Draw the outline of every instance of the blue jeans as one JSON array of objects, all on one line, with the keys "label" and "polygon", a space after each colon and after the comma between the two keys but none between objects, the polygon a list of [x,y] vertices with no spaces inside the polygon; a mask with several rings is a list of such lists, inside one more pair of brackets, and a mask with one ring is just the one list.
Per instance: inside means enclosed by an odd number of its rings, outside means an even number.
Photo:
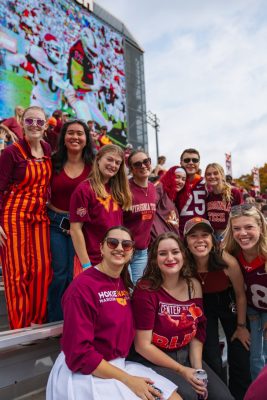
[{"label": "blue jeans", "polygon": [[49,322],[58,321],[63,319],[63,314],[61,306],[61,300],[64,293],[73,278],[73,263],[75,252],[70,234],[68,234],[63,232],[59,225],[63,216],[68,217],[68,214],[60,214],[50,210],[48,210],[48,214],[50,221],[50,236],[51,252],[53,276],[48,293],[48,318]]},{"label": "blue jeans", "polygon": [[146,248],[142,250],[135,250],[133,258],[129,266],[129,269],[132,280],[135,285],[137,281],[137,280],[142,277],[143,273],[144,270],[147,264],[148,253]]},{"label": "blue jeans", "polygon": [[267,363],[267,329],[263,332],[263,327],[267,322],[267,312],[262,312],[255,309],[249,306],[247,312],[249,318],[251,334],[250,357],[250,364],[252,379],[254,380],[262,369]]}]

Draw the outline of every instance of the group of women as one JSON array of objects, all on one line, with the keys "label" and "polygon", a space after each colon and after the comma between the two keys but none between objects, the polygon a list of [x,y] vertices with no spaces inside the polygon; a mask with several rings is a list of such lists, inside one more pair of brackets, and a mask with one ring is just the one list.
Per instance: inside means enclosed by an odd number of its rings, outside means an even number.
[{"label": "group of women", "polygon": [[[62,128],[58,150],[51,160],[49,148],[42,139],[46,126],[45,114],[40,107],[29,107],[22,115],[23,139],[6,149],[0,157],[0,245],[8,313],[11,329],[46,322],[48,296],[48,321],[64,320],[62,351],[53,368],[47,388],[47,400],[68,399],[104,399],[108,397],[119,399],[195,399],[200,396],[211,399],[243,399],[250,382],[250,372],[254,379],[267,361],[266,341],[267,321],[267,242],[266,223],[261,213],[252,205],[242,204],[238,192],[226,183],[223,171],[218,164],[211,164],[206,168],[205,175],[209,193],[207,200],[207,219],[196,217],[186,223],[183,232],[179,232],[179,212],[187,202],[190,191],[184,167],[175,166],[166,172],[155,187],[148,179],[151,172],[151,159],[144,151],[133,151],[127,160],[132,179],[128,180],[123,152],[117,145],[105,145],[94,157],[88,126],[79,120],[68,121]],[[218,329],[219,319],[224,329],[228,346],[229,390],[223,381],[225,377],[222,366]],[[208,388],[195,377],[196,370],[203,368],[208,372]],[[75,257],[82,273],[71,284]],[[134,348],[129,350],[134,339]]]}]

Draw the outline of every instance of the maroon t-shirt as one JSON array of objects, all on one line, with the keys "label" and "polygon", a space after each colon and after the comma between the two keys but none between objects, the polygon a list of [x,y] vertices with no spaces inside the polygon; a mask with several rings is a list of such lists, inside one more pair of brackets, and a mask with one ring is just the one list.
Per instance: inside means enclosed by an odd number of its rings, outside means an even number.
[{"label": "maroon t-shirt", "polygon": [[252,262],[247,262],[244,257],[242,252],[240,252],[237,257],[243,274],[246,288],[246,292],[247,302],[249,306],[251,306],[259,311],[266,312],[267,310],[267,273],[265,270],[265,259],[259,256],[255,258]]},{"label": "maroon t-shirt", "polygon": [[129,295],[121,278],[115,279],[106,275],[95,268],[90,268],[74,279],[63,296],[62,305],[64,317],[63,335],[61,340],[62,350],[65,355],[67,365],[71,371],[86,374],[91,374],[103,359],[109,361],[118,358],[124,358],[127,356],[134,337],[134,329],[133,318]]},{"label": "maroon t-shirt", "polygon": [[78,184],[82,182],[88,178],[89,173],[91,169],[91,165],[85,165],[83,170],[81,174],[76,178],[72,178],[68,176],[63,168],[59,173],[53,172],[51,183],[51,204],[60,210],[68,211],[70,206],[70,200],[71,196]]},{"label": "maroon t-shirt", "polygon": [[[122,225],[122,208],[113,198],[111,194],[105,199],[96,196],[96,194],[91,187],[89,180],[86,180],[78,185],[71,197],[70,206],[70,222],[79,222],[83,223],[83,231],[87,250],[90,260],[94,266],[96,265],[101,261],[100,244],[107,230],[113,226]],[[107,184],[106,189],[109,194],[110,190]]]},{"label": "maroon t-shirt", "polygon": [[136,329],[141,330],[152,330],[152,343],[158,347],[165,351],[172,351],[183,347],[189,344],[194,337],[204,343],[206,335],[206,319],[204,315],[202,300],[201,298],[195,298],[185,301],[180,301],[174,298],[162,288],[155,291],[141,288],[140,284],[134,291],[132,300]]},{"label": "maroon t-shirt", "polygon": [[210,271],[202,273],[199,273],[195,276],[197,280],[198,279],[202,286],[202,290],[203,294],[210,293],[216,293],[224,291],[230,287],[231,283],[228,276],[225,274],[224,270],[218,270],[216,271]]},{"label": "maroon t-shirt", "polygon": [[207,216],[214,230],[223,230],[226,228],[228,220],[231,207],[242,203],[242,198],[240,190],[236,188],[232,188],[231,192],[232,196],[232,202],[224,203],[222,194],[216,194],[212,192],[209,193],[206,199],[206,204]]},{"label": "maroon t-shirt", "polygon": [[140,250],[148,248],[149,243],[150,239],[151,228],[153,223],[153,219],[156,211],[156,190],[154,186],[151,182],[148,182],[148,187],[144,188],[139,186],[134,183],[133,179],[129,179],[130,187],[132,194],[132,206],[131,211],[123,212],[123,220],[124,224],[131,232],[134,238],[135,242],[135,247]]},{"label": "maroon t-shirt", "polygon": [[181,236],[183,237],[183,232],[185,224],[190,219],[195,217],[199,217],[206,218],[206,206],[205,201],[207,194],[204,178],[200,177],[190,186],[190,194],[188,199],[182,210],[178,209],[179,213],[179,228]]}]

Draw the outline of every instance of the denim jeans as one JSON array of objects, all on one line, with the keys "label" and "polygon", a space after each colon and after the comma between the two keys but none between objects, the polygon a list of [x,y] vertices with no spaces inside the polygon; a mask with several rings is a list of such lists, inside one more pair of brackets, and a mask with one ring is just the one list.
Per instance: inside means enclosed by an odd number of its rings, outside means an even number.
[{"label": "denim jeans", "polygon": [[64,293],[73,278],[73,261],[75,253],[71,237],[69,234],[63,232],[59,225],[63,216],[68,217],[68,214],[60,214],[50,210],[48,210],[48,214],[50,221],[50,236],[51,252],[53,276],[48,293],[48,318],[49,322],[58,321],[63,319],[63,315],[61,305],[61,300]]},{"label": "denim jeans", "polygon": [[137,280],[142,277],[143,273],[144,270],[147,264],[148,253],[146,248],[142,250],[135,250],[133,258],[129,266],[129,270],[133,283],[136,284]]},{"label": "denim jeans", "polygon": [[267,363],[267,329],[263,332],[263,327],[267,322],[267,312],[262,312],[255,309],[249,306],[247,312],[249,318],[251,334],[250,357],[250,364],[252,379],[254,380],[262,369]]}]

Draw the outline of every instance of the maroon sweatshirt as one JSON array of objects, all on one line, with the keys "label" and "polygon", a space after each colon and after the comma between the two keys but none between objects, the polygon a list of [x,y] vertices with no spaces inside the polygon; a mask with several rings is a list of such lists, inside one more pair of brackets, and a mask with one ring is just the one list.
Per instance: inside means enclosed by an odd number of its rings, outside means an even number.
[{"label": "maroon sweatshirt", "polygon": [[132,178],[129,180],[132,197],[132,206],[131,211],[123,212],[123,221],[124,225],[130,230],[133,236],[135,241],[135,245],[136,249],[140,250],[147,249],[150,242],[151,234],[151,230],[156,210],[156,190],[154,186],[151,182],[148,182],[148,187],[144,188],[136,185]]},{"label": "maroon sweatshirt", "polygon": [[90,268],[82,273],[76,278],[72,282],[66,291],[63,297],[62,304],[64,319],[63,335],[61,343],[68,368],[74,372],[79,372],[83,374],[91,374],[97,367],[103,358],[108,361],[118,358],[124,358],[127,356],[134,337],[134,328],[132,311],[130,301],[129,294],[125,287],[121,278],[115,279],[108,276],[95,268]]}]

